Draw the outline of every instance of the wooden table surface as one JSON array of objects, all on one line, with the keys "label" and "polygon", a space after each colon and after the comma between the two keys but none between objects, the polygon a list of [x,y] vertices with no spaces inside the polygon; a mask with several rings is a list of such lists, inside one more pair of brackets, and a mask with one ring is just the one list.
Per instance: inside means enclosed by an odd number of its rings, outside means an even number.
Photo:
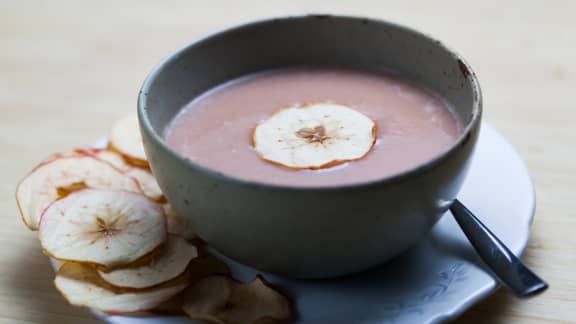
[{"label": "wooden table surface", "polygon": [[52,283],[53,274],[46,257],[42,255],[35,233],[29,232],[20,222],[13,195],[16,183],[36,162],[51,153],[89,144],[102,136],[114,119],[134,110],[139,87],[148,72],[162,57],[204,33],[227,25],[260,17],[287,13],[328,12],[371,15],[410,25],[434,35],[462,53],[475,68],[482,83],[485,96],[485,117],[509,139],[525,159],[535,182],[538,199],[537,212],[529,245],[523,259],[550,283],[551,287],[544,295],[528,300],[517,300],[501,290],[464,314],[456,323],[535,323],[576,321],[576,189],[576,162],[574,121],[576,117],[576,1],[387,1],[379,0],[317,1],[295,0],[281,2],[258,0],[228,1],[61,1],[0,0],[0,225],[0,323],[98,323],[87,311],[68,306],[54,289]]}]

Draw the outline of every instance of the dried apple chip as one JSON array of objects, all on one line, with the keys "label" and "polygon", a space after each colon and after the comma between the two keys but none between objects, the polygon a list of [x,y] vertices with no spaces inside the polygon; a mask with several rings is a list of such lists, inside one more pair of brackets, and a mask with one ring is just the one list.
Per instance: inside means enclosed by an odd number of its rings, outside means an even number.
[{"label": "dried apple chip", "polygon": [[109,146],[112,150],[116,151],[125,157],[128,162],[135,165],[143,167],[149,167],[143,146],[141,136],[139,129],[138,120],[137,116],[134,114],[125,117],[115,122],[111,129],[109,137]]},{"label": "dried apple chip", "polygon": [[126,172],[134,167],[128,164],[120,154],[114,151],[106,149],[98,148],[90,148],[88,149],[77,149],[76,151],[77,153],[92,156],[102,161],[109,163],[120,170]]},{"label": "dried apple chip", "polygon": [[190,318],[198,320],[205,320],[216,323],[226,323],[221,313],[225,311],[228,302],[232,296],[232,291],[235,284],[230,278],[218,275],[207,277],[199,281],[188,289],[185,293],[182,309]]},{"label": "dried apple chip", "polygon": [[164,196],[156,180],[150,171],[146,169],[138,168],[130,168],[124,173],[127,175],[134,178],[138,183],[141,190],[145,195],[151,199],[161,203],[165,202]]},{"label": "dried apple chip", "polygon": [[183,310],[191,318],[211,321],[216,323],[237,324],[277,321],[288,321],[292,316],[291,305],[288,299],[270,286],[261,276],[257,276],[252,282],[244,284],[238,283],[227,277],[221,276],[212,276],[201,280],[187,290],[184,296]]},{"label": "dried apple chip", "polygon": [[127,292],[127,291],[118,290],[102,281],[98,275],[95,269],[87,265],[69,262],[64,264],[58,272],[54,281],[56,288],[70,304],[75,306],[86,307],[96,310],[109,313],[119,314],[144,311],[153,309],[157,306],[171,298],[186,288],[189,283],[187,277],[182,277],[161,286],[148,290]]},{"label": "dried apple chip", "polygon": [[138,289],[147,288],[159,285],[169,281],[183,274],[192,260],[198,256],[198,250],[193,244],[178,236],[170,235],[161,253],[154,257],[146,264],[134,267],[122,268],[108,272],[98,270],[98,275],[106,282],[116,287]]},{"label": "dried apple chip", "polygon": [[170,204],[166,203],[163,206],[167,222],[167,229],[168,233],[178,235],[188,240],[193,240],[197,237],[191,226],[188,221],[177,214],[173,209]]},{"label": "dried apple chip", "polygon": [[139,192],[141,191],[136,181],[111,165],[90,156],[76,155],[58,157],[39,165],[18,184],[16,191],[16,199],[24,223],[32,230],[37,230],[41,214],[49,204],[71,191],[87,187],[92,188]]},{"label": "dried apple chip", "polygon": [[142,192],[149,198],[159,202],[164,202],[165,199],[161,190],[156,180],[148,168],[135,167],[127,163],[119,153],[106,149],[81,149],[76,151],[81,154],[92,156],[105,162],[109,163],[137,181]]},{"label": "dried apple chip", "polygon": [[292,169],[320,169],[351,161],[360,159],[370,152],[375,142],[376,126],[372,120],[358,111],[343,105],[328,103],[314,103],[282,109],[268,119],[262,122],[253,131],[253,143],[255,151],[266,161]]},{"label": "dried apple chip", "polygon": [[73,193],[51,204],[42,215],[39,231],[41,244],[46,254],[57,259],[85,263],[94,264],[109,270],[130,264],[145,256],[153,251],[165,242],[167,236],[165,218],[161,206],[154,203],[143,195],[129,192],[92,189],[85,189]]},{"label": "dried apple chip", "polygon": [[62,152],[55,153],[46,158],[35,167],[32,169],[34,170],[43,165],[53,161],[57,159],[64,158],[81,156],[83,154],[79,154],[76,150],[72,151]]}]

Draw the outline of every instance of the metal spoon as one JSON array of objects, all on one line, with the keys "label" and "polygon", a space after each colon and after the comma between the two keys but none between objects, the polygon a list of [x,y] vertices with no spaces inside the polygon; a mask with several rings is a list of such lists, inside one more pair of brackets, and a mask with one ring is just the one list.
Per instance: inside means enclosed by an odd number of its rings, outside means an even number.
[{"label": "metal spoon", "polygon": [[494,234],[459,201],[455,200],[450,209],[457,222],[483,261],[492,271],[504,286],[508,288],[518,297],[527,297],[532,296],[544,291],[548,288],[548,284],[541,279],[524,265]]}]

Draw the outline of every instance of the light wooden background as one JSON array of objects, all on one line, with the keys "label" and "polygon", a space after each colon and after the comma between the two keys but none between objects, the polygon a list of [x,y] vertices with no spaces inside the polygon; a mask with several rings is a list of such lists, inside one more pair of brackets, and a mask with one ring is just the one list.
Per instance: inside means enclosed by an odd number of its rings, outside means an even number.
[{"label": "light wooden background", "polygon": [[381,0],[315,1],[298,0],[188,1],[58,1],[0,0],[0,314],[0,323],[97,323],[87,312],[68,306],[54,290],[51,281],[53,275],[46,258],[41,253],[35,234],[28,232],[20,222],[13,197],[16,181],[38,161],[50,153],[88,144],[100,138],[114,119],[134,110],[139,87],[149,70],[165,55],[202,34],[227,25],[259,17],[288,13],[327,12],[362,14],[384,18],[413,26],[436,36],[461,52],[475,68],[481,80],[485,96],[485,117],[507,136],[526,160],[535,182],[538,196],[538,207],[532,235],[524,260],[551,283],[551,288],[543,295],[530,300],[518,301],[501,291],[474,307],[459,319],[456,323],[535,323],[576,321],[576,189],[576,135],[576,9],[576,1],[385,1]]}]

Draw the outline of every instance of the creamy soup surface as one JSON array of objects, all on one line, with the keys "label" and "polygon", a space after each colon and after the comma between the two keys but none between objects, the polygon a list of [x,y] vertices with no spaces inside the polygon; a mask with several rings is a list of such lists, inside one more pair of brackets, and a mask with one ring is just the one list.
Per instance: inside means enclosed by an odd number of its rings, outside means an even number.
[{"label": "creamy soup surface", "polygon": [[[172,148],[195,163],[223,174],[246,180],[285,186],[332,186],[366,182],[384,178],[408,170],[424,163],[445,150],[457,139],[461,126],[446,101],[428,90],[388,74],[333,68],[294,68],[274,70],[250,75],[221,84],[193,100],[181,110],[165,130],[165,139]],[[293,170],[262,160],[252,146],[252,134],[255,127],[279,109],[311,102],[329,102],[347,106],[371,118],[376,123],[376,141],[370,152],[361,159],[318,170]]]}]

